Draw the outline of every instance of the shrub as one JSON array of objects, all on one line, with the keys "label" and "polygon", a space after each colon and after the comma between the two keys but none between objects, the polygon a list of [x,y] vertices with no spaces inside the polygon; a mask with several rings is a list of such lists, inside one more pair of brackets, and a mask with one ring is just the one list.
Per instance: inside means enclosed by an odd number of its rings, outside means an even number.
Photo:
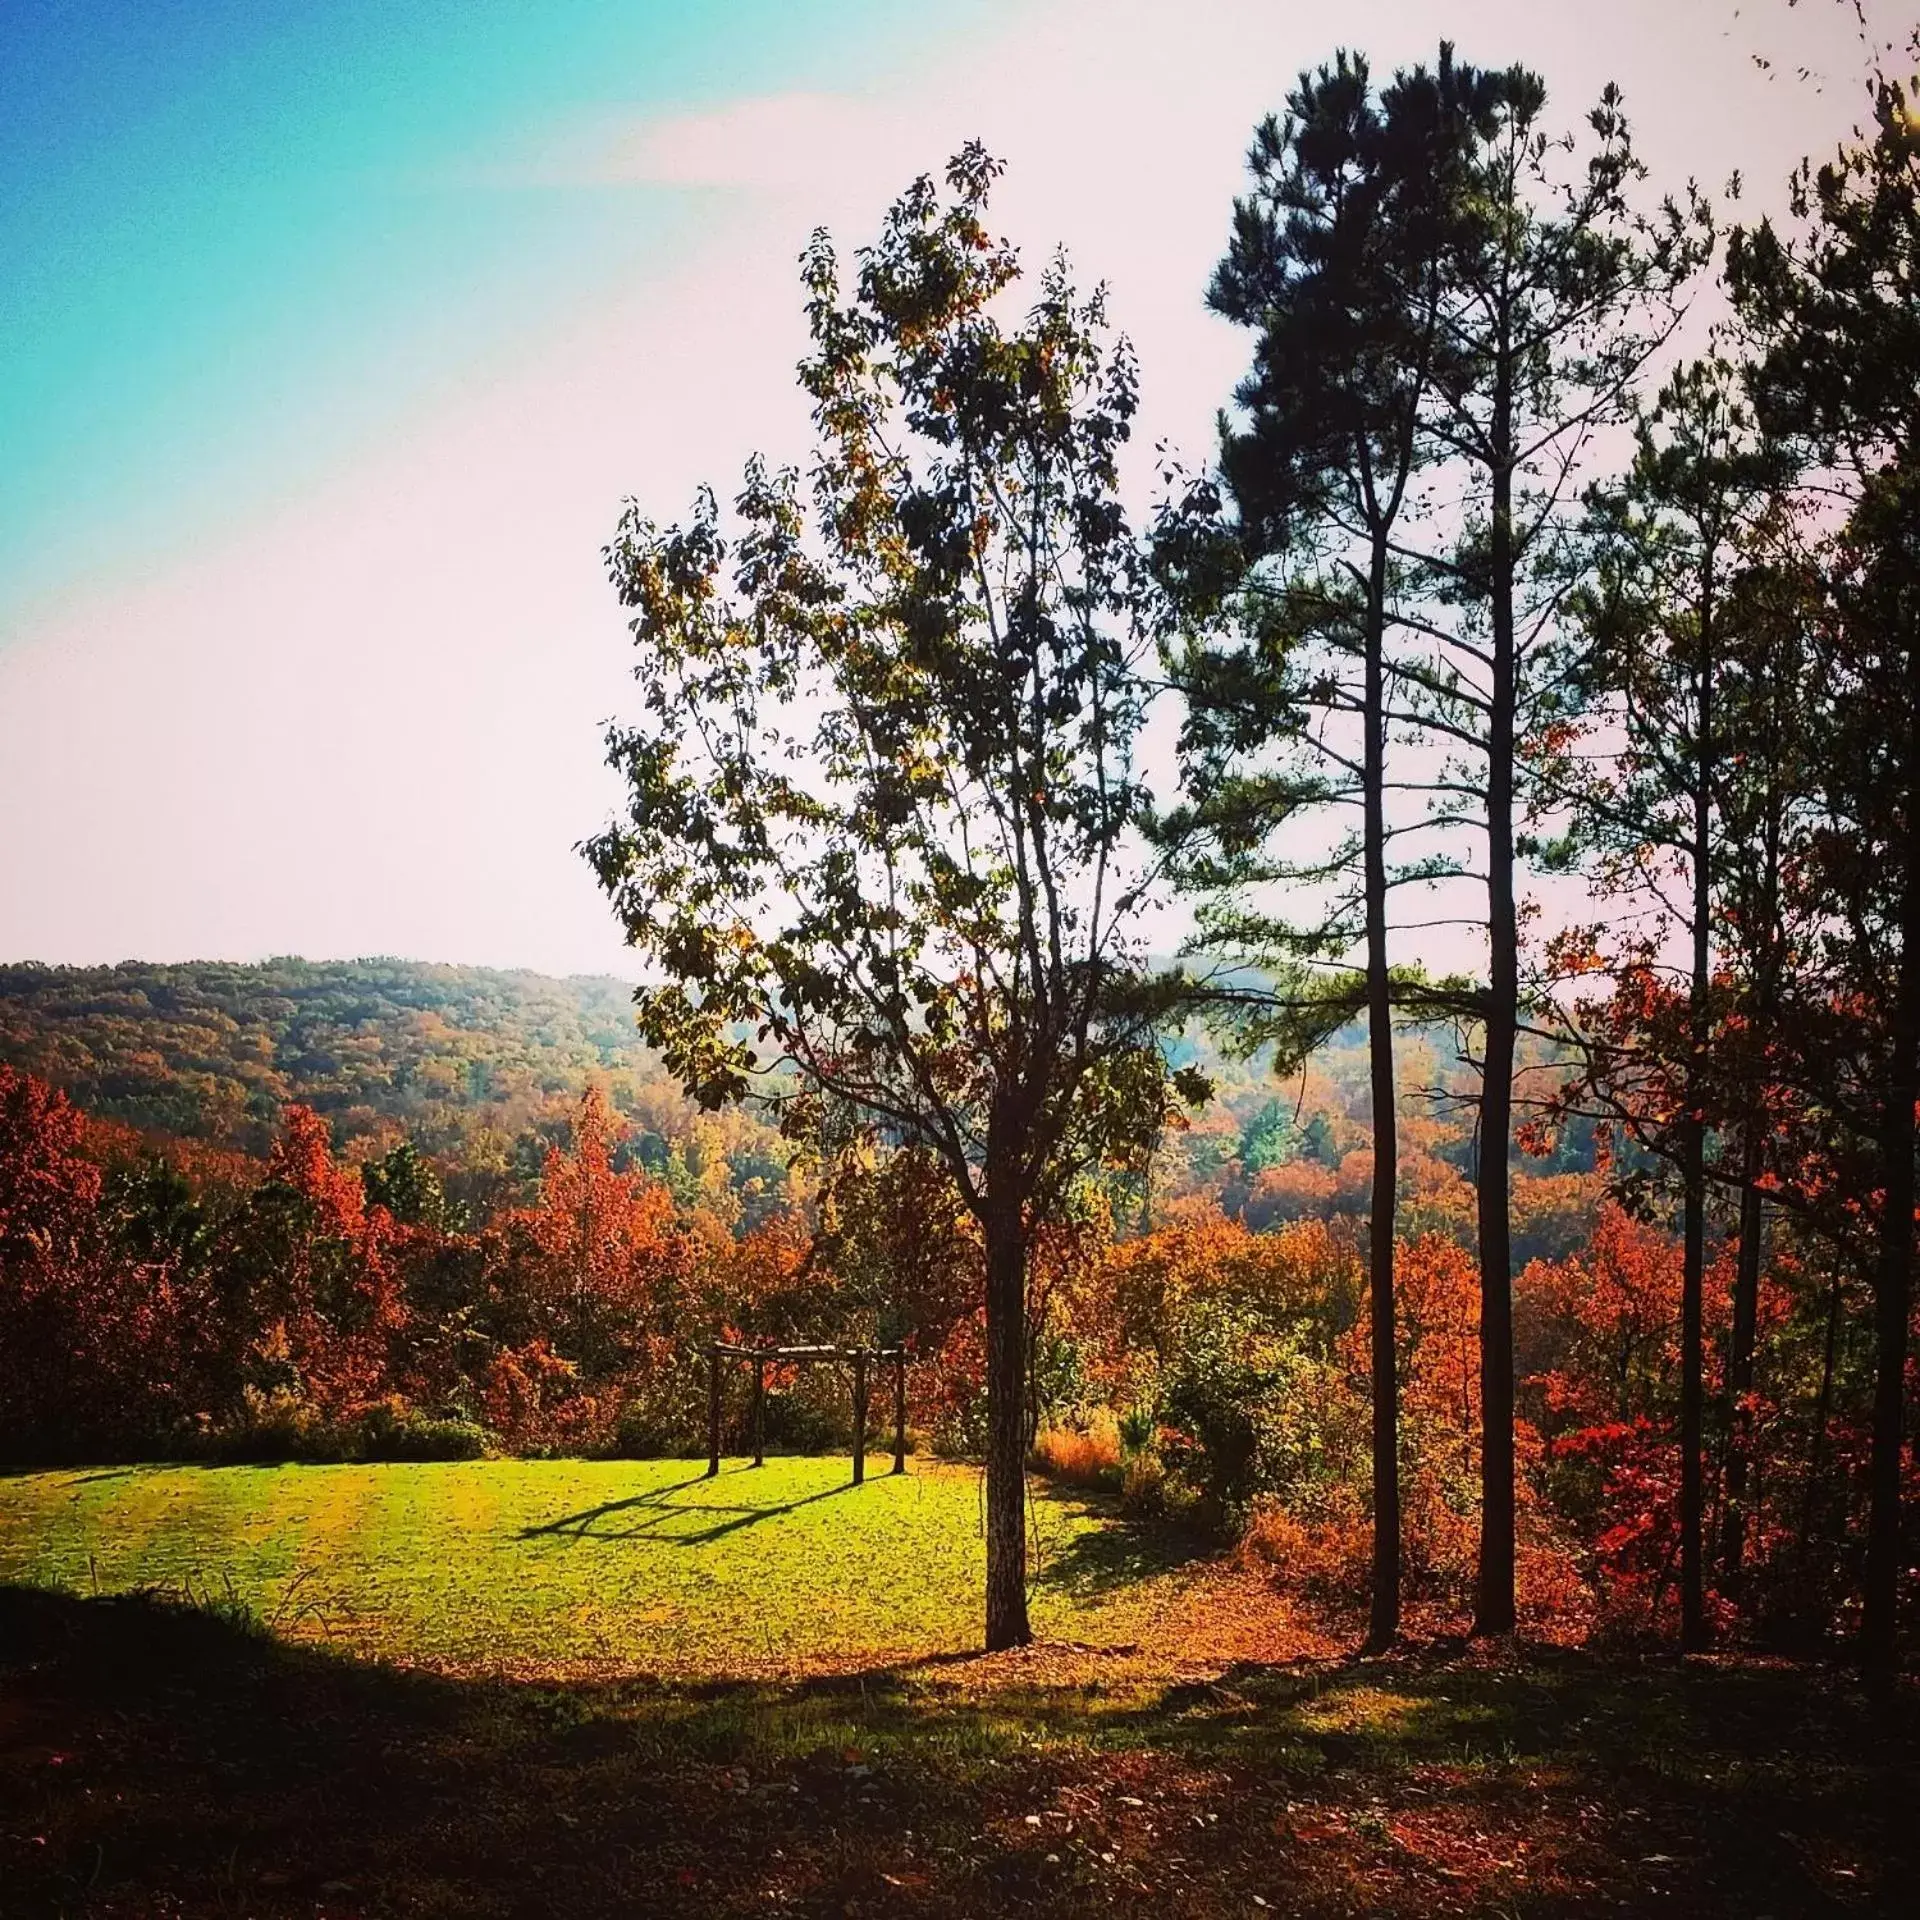
[{"label": "shrub", "polygon": [[1140,1449],[1131,1453],[1123,1466],[1121,1491],[1123,1504],[1131,1510],[1149,1517],[1161,1514],[1167,1478],[1165,1467],[1158,1453],[1150,1449]]},{"label": "shrub", "polygon": [[[851,1447],[853,1422],[850,1395],[837,1366],[804,1367],[787,1391],[768,1391],[764,1407],[764,1444],[769,1451],[802,1454],[825,1453]],[[871,1448],[890,1438],[891,1397],[871,1392],[868,1413],[868,1443]],[[750,1446],[751,1409],[743,1417],[740,1432]]]},{"label": "shrub", "polygon": [[231,1463],[263,1463],[292,1460],[321,1462],[346,1460],[354,1456],[356,1436],[329,1419],[322,1410],[287,1386],[264,1390],[250,1385],[243,1390],[241,1411],[209,1432],[208,1445],[215,1458]]},{"label": "shrub", "polygon": [[1188,1479],[1169,1471],[1158,1449],[1150,1446],[1128,1454],[1121,1471],[1120,1491],[1123,1508],[1137,1516],[1188,1525],[1202,1518],[1203,1495]]},{"label": "shrub", "polygon": [[634,1459],[690,1457],[705,1445],[689,1424],[674,1418],[671,1412],[648,1398],[629,1399],[616,1420],[611,1450],[615,1457]]},{"label": "shrub", "polygon": [[1157,1431],[1158,1421],[1150,1404],[1141,1403],[1131,1406],[1119,1415],[1117,1422],[1117,1433],[1124,1456],[1138,1456],[1152,1445]]},{"label": "shrub", "polygon": [[472,1419],[430,1415],[411,1406],[401,1395],[391,1395],[348,1418],[335,1418],[290,1388],[245,1388],[240,1411],[223,1423],[203,1428],[193,1449],[228,1463],[469,1460],[484,1456],[491,1436]]},{"label": "shrub", "polygon": [[1371,1571],[1371,1527],[1360,1512],[1357,1493],[1343,1488],[1344,1499],[1330,1504],[1343,1510],[1312,1518],[1304,1517],[1270,1494],[1255,1498],[1240,1550],[1244,1558],[1272,1568],[1287,1583],[1320,1600],[1357,1603],[1367,1594]]},{"label": "shrub", "polygon": [[1333,1481],[1362,1468],[1354,1447],[1365,1412],[1337,1368],[1310,1351],[1302,1330],[1247,1303],[1203,1298],[1189,1301],[1174,1322],[1172,1347],[1162,1376],[1162,1456],[1202,1497],[1208,1520],[1224,1534],[1242,1531],[1256,1495],[1276,1494],[1297,1512],[1313,1511]]},{"label": "shrub", "polygon": [[1053,1477],[1071,1483],[1115,1492],[1121,1489],[1123,1452],[1119,1430],[1112,1414],[1103,1407],[1079,1416],[1075,1423],[1043,1426],[1037,1435],[1033,1452],[1036,1466]]},{"label": "shrub", "polygon": [[397,1395],[375,1404],[359,1418],[356,1454],[367,1461],[471,1460],[481,1458],[487,1450],[488,1437],[483,1427],[467,1419],[431,1416],[414,1408]]}]

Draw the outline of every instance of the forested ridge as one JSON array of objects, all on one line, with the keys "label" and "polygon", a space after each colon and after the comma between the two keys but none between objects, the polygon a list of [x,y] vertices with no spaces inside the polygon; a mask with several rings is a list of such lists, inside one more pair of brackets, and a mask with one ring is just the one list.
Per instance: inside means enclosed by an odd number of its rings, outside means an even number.
[{"label": "forested ridge", "polygon": [[430,1134],[456,1126],[456,1114],[488,1109],[519,1115],[555,1095],[578,1094],[590,1074],[659,1078],[659,1069],[634,1030],[630,985],[606,976],[549,977],[530,972],[380,959],[327,962],[280,958],[256,964],[126,962],[112,967],[0,966],[0,1059],[56,1083],[98,1116],[221,1145],[263,1148],[285,1103],[296,1100],[326,1114],[344,1135],[391,1120]]}]

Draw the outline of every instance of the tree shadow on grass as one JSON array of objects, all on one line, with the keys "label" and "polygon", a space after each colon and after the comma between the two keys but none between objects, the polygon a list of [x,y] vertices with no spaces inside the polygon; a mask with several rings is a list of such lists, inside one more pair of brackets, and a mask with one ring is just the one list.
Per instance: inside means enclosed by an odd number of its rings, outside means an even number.
[{"label": "tree shadow on grass", "polygon": [[1115,1503],[1089,1498],[1079,1502],[1104,1523],[1079,1531],[1059,1546],[1048,1546],[1041,1528],[1041,1562],[1035,1584],[1080,1599],[1096,1598],[1158,1575],[1197,1565],[1217,1556],[1217,1546],[1200,1535],[1161,1524],[1142,1524],[1123,1516]]},{"label": "tree shadow on grass", "polygon": [[[630,1497],[606,1502],[521,1529],[518,1537],[524,1540],[557,1537],[583,1541],[696,1547],[706,1545],[760,1522],[785,1515],[854,1490],[851,1480],[817,1492],[770,1504],[676,1501],[667,1496],[713,1482],[703,1473]],[[669,1530],[680,1517],[713,1514],[731,1516],[686,1532]],[[602,1524],[623,1515],[630,1524],[616,1526]]]},{"label": "tree shadow on grass", "polygon": [[21,1478],[37,1478],[50,1473],[66,1472],[72,1474],[72,1484],[81,1485],[102,1481],[122,1479],[140,1473],[161,1470],[155,1463],[148,1463],[102,1466],[84,1465],[80,1467],[59,1463],[53,1465],[9,1463],[0,1465],[0,1479]]},{"label": "tree shadow on grass", "polygon": [[1060,1920],[1109,1909],[1200,1916],[1251,1911],[1255,1892],[1303,1916],[1525,1913],[1544,1920],[1601,1912],[1799,1916],[1900,1911],[1914,1870],[1912,1690],[1902,1720],[1877,1711],[1833,1672],[1708,1663],[1612,1662],[1534,1650],[1252,1666],[1108,1705],[1073,1685],[1024,1687],[1012,1698],[944,1689],[967,1664],[953,1657],[792,1684],[450,1680],[279,1642],[234,1620],[147,1596],[93,1599],[0,1587],[0,1883],[8,1916],[479,1916],[898,1914],[945,1920],[995,1911]]}]

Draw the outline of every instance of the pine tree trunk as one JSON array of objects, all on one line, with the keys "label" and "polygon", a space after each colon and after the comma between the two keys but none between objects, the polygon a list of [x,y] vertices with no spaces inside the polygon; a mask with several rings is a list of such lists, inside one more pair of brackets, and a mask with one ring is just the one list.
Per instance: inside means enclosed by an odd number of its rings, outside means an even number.
[{"label": "pine tree trunk", "polygon": [[1384,800],[1385,746],[1384,639],[1385,549],[1376,544],[1370,581],[1365,688],[1364,813],[1365,912],[1373,1157],[1369,1257],[1372,1400],[1372,1467],[1373,1547],[1368,1650],[1381,1651],[1394,1644],[1400,1625],[1401,1519],[1398,1462],[1398,1401],[1395,1284],[1397,1153],[1396,1090],[1387,932]]},{"label": "pine tree trunk", "polygon": [[1026,1643],[1032,1638],[1027,1615],[1025,1482],[1026,1362],[1025,1243],[1018,1214],[989,1218],[987,1225],[986,1327],[988,1422],[985,1486],[986,1542],[986,1649],[991,1652]]},{"label": "pine tree trunk", "polygon": [[[1752,1421],[1749,1400],[1753,1389],[1766,1209],[1759,1182],[1763,1165],[1766,1119],[1757,1099],[1748,1127],[1743,1156],[1740,1224],[1727,1377],[1728,1414],[1722,1578],[1731,1599],[1742,1591],[1752,1468]],[[1761,853],[1763,878],[1759,929],[1762,942],[1754,996],[1756,1023],[1765,1037],[1773,1036],[1782,943],[1779,896],[1784,820],[1783,790],[1779,778],[1770,775]],[[1769,762],[1777,768],[1780,754],[1776,745]]]},{"label": "pine tree trunk", "polygon": [[1517,678],[1511,448],[1512,358],[1503,338],[1497,358],[1493,429],[1492,508],[1489,555],[1493,666],[1488,731],[1487,809],[1489,981],[1486,999],[1477,1173],[1477,1220],[1481,1279],[1482,1521],[1474,1631],[1483,1635],[1511,1633],[1516,1621],[1515,1586],[1516,1543],[1513,1339],[1509,1172],[1513,1065],[1518,1014],[1518,934],[1515,903],[1515,729]]},{"label": "pine tree trunk", "polygon": [[1684,1651],[1698,1651],[1705,1643],[1703,1556],[1703,1302],[1705,1211],[1704,1170],[1704,1128],[1697,1120],[1687,1121],[1683,1164],[1684,1198],[1681,1324],[1680,1443],[1680,1570],[1681,1646]]},{"label": "pine tree trunk", "polygon": [[1874,1286],[1876,1348],[1868,1530],[1861,1643],[1863,1663],[1872,1671],[1891,1674],[1897,1662],[1899,1581],[1903,1541],[1901,1482],[1905,1444],[1905,1382],[1914,1244],[1915,1172],[1915,1106],[1920,1097],[1920,876],[1912,872],[1910,855],[1901,916],[1901,948],[1894,996],[1890,1056],[1881,1127],[1882,1187],[1881,1245]]},{"label": "pine tree trunk", "polygon": [[1684,1186],[1680,1440],[1681,1445],[1680,1552],[1681,1648],[1699,1650],[1706,1642],[1703,1551],[1703,1315],[1705,1256],[1705,1122],[1700,1110],[1700,1077],[1708,1041],[1708,997],[1710,985],[1712,694],[1710,589],[1701,613],[1701,653],[1697,683],[1697,761],[1694,769],[1691,920],[1692,968],[1689,1003],[1689,1057],[1683,1169]]},{"label": "pine tree trunk", "polygon": [[1743,1581],[1751,1452],[1751,1415],[1748,1402],[1753,1386],[1759,1288],[1763,1254],[1764,1200],[1758,1186],[1758,1142],[1752,1139],[1746,1150],[1727,1373],[1727,1436],[1721,1554],[1722,1581],[1730,1598],[1737,1598]]}]

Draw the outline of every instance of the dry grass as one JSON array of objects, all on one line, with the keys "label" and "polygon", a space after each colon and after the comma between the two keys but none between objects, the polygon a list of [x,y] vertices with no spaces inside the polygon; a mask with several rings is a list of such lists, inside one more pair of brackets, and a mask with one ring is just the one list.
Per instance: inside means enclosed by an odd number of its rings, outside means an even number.
[{"label": "dry grass", "polygon": [[1089,1414],[1081,1424],[1042,1427],[1034,1444],[1034,1464],[1050,1477],[1074,1485],[1115,1490],[1120,1483],[1124,1452],[1112,1413],[1102,1407]]}]

